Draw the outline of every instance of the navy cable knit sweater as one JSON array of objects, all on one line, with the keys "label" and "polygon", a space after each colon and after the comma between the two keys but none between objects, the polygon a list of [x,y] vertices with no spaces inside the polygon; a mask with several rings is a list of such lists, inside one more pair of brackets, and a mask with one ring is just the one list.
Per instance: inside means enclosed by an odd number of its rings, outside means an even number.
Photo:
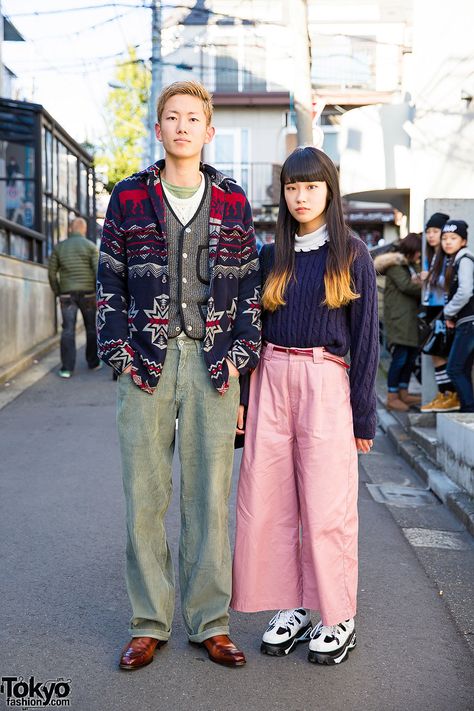
[{"label": "navy cable knit sweater", "polygon": [[[286,305],[278,308],[275,312],[263,311],[263,339],[276,345],[301,348],[324,347],[334,355],[345,356],[349,351],[351,360],[349,373],[354,432],[354,436],[363,439],[373,439],[376,427],[376,406],[375,381],[378,363],[378,325],[376,280],[373,262],[364,243],[355,237],[356,255],[351,271],[354,287],[360,298],[355,300],[348,306],[335,309],[330,309],[322,304],[325,296],[324,275],[328,250],[327,244],[316,250],[295,253],[295,280],[290,281],[285,296]],[[260,254],[264,283],[273,264],[274,256],[274,245],[265,245]]]}]

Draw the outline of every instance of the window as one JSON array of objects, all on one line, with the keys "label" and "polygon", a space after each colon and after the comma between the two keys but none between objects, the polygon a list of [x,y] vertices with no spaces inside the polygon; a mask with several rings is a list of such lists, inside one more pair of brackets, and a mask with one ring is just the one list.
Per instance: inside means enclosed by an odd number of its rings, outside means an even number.
[{"label": "window", "polygon": [[69,195],[68,203],[72,208],[77,209],[78,207],[78,196],[77,192],[78,186],[78,178],[77,174],[78,166],[78,162],[76,157],[69,152],[67,157],[68,175],[68,197]]},{"label": "window", "polygon": [[60,205],[58,207],[58,240],[61,241],[67,238],[68,234],[68,230],[69,214],[68,209]]},{"label": "window", "polygon": [[88,210],[87,208],[88,204],[87,198],[88,192],[88,176],[87,167],[80,161],[79,168],[79,181],[80,199],[80,203],[79,208],[81,213],[87,214]]},{"label": "window", "polygon": [[358,87],[370,89],[375,89],[375,73],[376,45],[375,38],[367,37],[351,37],[343,35],[329,35],[317,34],[312,36],[312,80],[319,85],[325,85]]},{"label": "window", "polygon": [[252,35],[241,34],[228,39],[228,43],[222,42],[218,48],[218,52],[215,61],[215,91],[224,93],[247,92],[266,92],[266,59],[265,46],[258,44],[264,41]]},{"label": "window", "polygon": [[66,204],[68,203],[68,156],[66,147],[60,142],[58,142],[58,176],[59,180],[58,189],[58,197],[60,201]]},{"label": "window", "polygon": [[232,177],[248,192],[250,171],[249,166],[249,129],[245,128],[235,129],[219,129],[213,141],[210,145],[211,163],[220,170],[226,174]]},{"label": "window", "polygon": [[34,138],[34,116],[23,110],[17,109],[10,112],[0,111],[0,216],[29,228],[34,228],[35,157]]},{"label": "window", "polygon": [[46,167],[44,174],[44,184],[46,192],[51,192],[53,188],[53,138],[51,133],[49,130],[45,130],[45,145]]},{"label": "window", "polygon": [[238,63],[234,57],[223,53],[220,53],[216,58],[216,91],[227,93],[238,92],[239,80],[239,70]]}]

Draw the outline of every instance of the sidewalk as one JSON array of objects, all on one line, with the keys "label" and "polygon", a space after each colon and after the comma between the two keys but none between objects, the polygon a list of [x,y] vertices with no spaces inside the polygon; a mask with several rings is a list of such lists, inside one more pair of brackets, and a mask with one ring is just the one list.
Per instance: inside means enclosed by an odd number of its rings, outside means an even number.
[{"label": "sidewalk", "polygon": [[[115,422],[115,386],[109,369],[88,373],[80,353],[80,368],[70,381],[62,381],[50,371],[0,410],[0,444],[2,592],[0,674],[34,676],[38,680],[70,678],[72,711],[213,711],[281,711],[356,711],[403,711],[412,707],[420,711],[467,711],[472,708],[473,661],[465,636],[474,634],[467,595],[456,595],[473,584],[474,552],[472,541],[441,503],[434,501],[423,507],[397,510],[398,521],[387,506],[376,502],[367,485],[396,480],[415,489],[414,476],[408,465],[397,456],[387,437],[379,433],[373,453],[361,459],[360,510],[361,525],[358,647],[341,667],[321,667],[306,663],[307,650],[302,645],[287,658],[272,658],[259,654],[260,638],[271,613],[250,615],[232,614],[232,636],[247,654],[247,665],[240,669],[225,669],[210,662],[203,651],[187,644],[178,604],[172,638],[150,666],[130,674],[116,669],[120,649],[127,640],[127,625],[130,613],[123,575],[125,537],[123,500]],[[423,520],[433,528],[456,532],[458,545],[453,549],[417,548],[406,532],[421,529]],[[179,476],[175,461],[175,490],[168,517],[169,539],[175,562],[177,558]],[[453,580],[453,594],[467,623],[461,631],[436,582],[441,577]],[[236,458],[231,513],[233,531],[233,511],[240,453]]]},{"label": "sidewalk", "polygon": [[[389,436],[397,451],[419,475],[425,484],[455,515],[474,537],[474,497],[464,488],[456,483],[456,469],[461,465],[467,471],[471,465],[467,458],[463,459],[463,447],[467,452],[464,429],[468,427],[471,431],[474,426],[473,415],[456,413],[437,415],[433,413],[421,414],[417,408],[413,408],[407,413],[393,411],[389,412],[386,408],[386,377],[381,367],[377,379],[378,419],[381,429]],[[420,388],[413,376],[409,392],[419,392]],[[440,441],[439,431],[450,446],[446,450],[446,442]],[[473,438],[471,433],[470,445],[471,451]],[[472,479],[472,472],[466,478]],[[440,416],[442,421],[436,425]],[[470,462],[473,455],[470,451]]]}]

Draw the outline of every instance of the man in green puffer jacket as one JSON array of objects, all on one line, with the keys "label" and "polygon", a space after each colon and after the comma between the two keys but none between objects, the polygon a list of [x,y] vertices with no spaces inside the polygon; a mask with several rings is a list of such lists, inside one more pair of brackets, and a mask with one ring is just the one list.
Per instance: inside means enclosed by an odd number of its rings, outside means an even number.
[{"label": "man in green puffer jacket", "polygon": [[70,223],[70,232],[68,238],[56,245],[49,259],[48,274],[50,285],[55,295],[59,296],[62,315],[61,356],[61,368],[58,375],[63,378],[70,378],[74,369],[76,356],[75,331],[78,308],[81,311],[86,331],[86,358],[89,369],[99,369],[100,363],[97,352],[96,317],[96,276],[98,260],[98,251],[95,245],[86,238],[87,224],[83,218],[77,217]]}]

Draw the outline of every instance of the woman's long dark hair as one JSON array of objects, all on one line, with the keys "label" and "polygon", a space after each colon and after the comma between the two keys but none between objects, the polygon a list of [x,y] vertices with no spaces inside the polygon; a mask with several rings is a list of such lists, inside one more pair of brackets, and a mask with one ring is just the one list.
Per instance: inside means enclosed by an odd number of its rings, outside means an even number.
[{"label": "woman's long dark hair", "polygon": [[360,296],[353,290],[350,270],[355,254],[349,230],[344,221],[337,171],[334,165],[325,153],[311,146],[298,148],[290,154],[283,165],[280,178],[281,190],[275,240],[275,262],[265,285],[262,302],[265,309],[272,311],[285,304],[284,296],[288,283],[294,275],[295,256],[294,237],[300,224],[289,212],[285,198],[285,185],[297,182],[306,182],[323,181],[327,184],[326,224],[329,238],[327,264],[324,278],[326,297],[324,303],[330,308],[337,308],[345,305]]},{"label": "woman's long dark hair", "polygon": [[426,262],[429,268],[431,267],[435,253],[436,255],[438,250],[439,252],[440,245],[439,245],[435,247],[431,246],[426,240],[425,248]]},{"label": "woman's long dark hair", "polygon": [[439,285],[440,278],[443,273],[444,268],[447,257],[446,253],[442,249],[440,244],[436,249],[436,255],[433,262],[429,263],[431,264],[429,271],[428,278],[428,283],[433,287]]}]

